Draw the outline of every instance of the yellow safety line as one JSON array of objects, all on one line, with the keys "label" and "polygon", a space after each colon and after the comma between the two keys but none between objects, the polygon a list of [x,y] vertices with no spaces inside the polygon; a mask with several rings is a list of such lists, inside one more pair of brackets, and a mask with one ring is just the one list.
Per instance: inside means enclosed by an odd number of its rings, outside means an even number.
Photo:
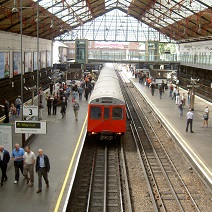
[{"label": "yellow safety line", "polygon": [[87,119],[87,114],[81,131],[79,138],[78,137],[78,141],[74,151],[73,155],[71,159],[71,161],[69,165],[68,170],[66,174],[66,176],[62,187],[60,193],[55,207],[54,212],[57,212],[60,204],[61,202],[61,201],[65,188],[66,185],[70,174],[70,172],[72,168],[75,157],[80,143],[82,135]]}]

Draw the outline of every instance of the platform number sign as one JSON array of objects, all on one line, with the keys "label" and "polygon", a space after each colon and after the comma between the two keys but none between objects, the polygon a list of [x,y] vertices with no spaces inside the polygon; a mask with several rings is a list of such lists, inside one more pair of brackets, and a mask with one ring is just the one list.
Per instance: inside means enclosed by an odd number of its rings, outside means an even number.
[{"label": "platform number sign", "polygon": [[24,106],[23,109],[23,116],[38,116],[38,106],[30,105],[32,106]]}]

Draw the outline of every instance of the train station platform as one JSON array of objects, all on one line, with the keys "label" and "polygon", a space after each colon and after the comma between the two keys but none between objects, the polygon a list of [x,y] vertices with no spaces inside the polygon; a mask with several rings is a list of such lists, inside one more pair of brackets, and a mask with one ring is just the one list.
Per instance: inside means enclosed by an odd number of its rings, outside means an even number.
[{"label": "train station platform", "polygon": [[[178,107],[169,95],[169,89],[165,91],[162,95],[162,99],[160,99],[158,89],[155,89],[155,93],[153,97],[151,94],[150,88],[145,85],[139,83],[137,78],[133,77],[131,72],[127,72],[126,70],[123,70],[122,73],[128,80],[132,82],[137,89],[144,95],[146,99],[165,125],[169,133],[173,135],[183,151],[183,152],[187,154],[192,162],[195,168],[199,171],[200,175],[211,188],[212,184],[212,126],[212,119],[210,115],[210,111],[212,111],[212,103],[208,102],[197,96],[195,96],[193,127],[194,133],[190,133],[190,127],[188,132],[186,132],[186,114],[190,108],[187,102],[185,106],[183,112],[183,117],[179,116],[179,111]],[[209,124],[208,128],[202,128],[203,120],[203,116],[206,104],[209,109],[209,118],[208,122]],[[187,93],[184,89],[180,89],[180,94],[185,93],[187,98]]]},{"label": "train station platform", "polygon": [[[0,185],[0,211],[15,212],[22,212],[37,211],[41,212],[54,211],[62,211],[64,206],[67,202],[66,198],[74,178],[71,176],[75,175],[76,169],[76,165],[78,162],[86,133],[87,109],[87,102],[84,97],[82,101],[78,101],[80,105],[78,121],[75,121],[74,114],[71,101],[69,101],[66,113],[66,117],[62,118],[60,111],[60,107],[57,108],[57,115],[48,115],[45,100],[43,102],[44,107],[42,120],[47,120],[47,135],[37,135],[30,141],[29,145],[37,157],[39,148],[43,149],[45,154],[49,157],[51,168],[49,174],[49,188],[47,188],[43,179],[42,193],[35,193],[38,189],[38,177],[35,172],[35,181],[33,187],[29,187],[26,183],[26,181],[22,175],[20,175],[20,179],[18,183],[14,185],[15,173],[12,160],[10,160],[7,173],[8,181],[4,183],[2,187]],[[19,143],[21,146],[21,134],[15,134],[13,125],[13,148],[15,143]],[[21,118],[17,116],[17,120],[21,120]]]}]

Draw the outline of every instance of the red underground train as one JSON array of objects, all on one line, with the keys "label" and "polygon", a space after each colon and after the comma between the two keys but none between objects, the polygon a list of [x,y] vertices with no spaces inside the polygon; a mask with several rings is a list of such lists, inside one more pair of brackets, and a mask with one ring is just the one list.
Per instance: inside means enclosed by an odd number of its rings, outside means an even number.
[{"label": "red underground train", "polygon": [[96,83],[93,91],[89,100],[88,107],[88,117],[87,132],[89,136],[96,137],[101,140],[111,140],[115,138],[120,138],[126,131],[126,106],[125,102],[119,83],[117,75],[113,67],[112,67],[107,64],[101,71],[98,79]]}]

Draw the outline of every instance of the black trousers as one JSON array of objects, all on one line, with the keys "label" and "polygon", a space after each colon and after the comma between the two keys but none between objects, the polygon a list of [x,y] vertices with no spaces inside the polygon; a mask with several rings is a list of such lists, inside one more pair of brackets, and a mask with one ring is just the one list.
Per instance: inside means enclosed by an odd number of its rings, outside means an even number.
[{"label": "black trousers", "polygon": [[19,168],[22,174],[23,174],[23,161],[14,161],[15,175],[15,180],[18,181],[19,181],[19,176],[20,176],[19,172]]},{"label": "black trousers", "polygon": [[189,124],[190,126],[190,132],[192,132],[192,125],[193,119],[187,119],[187,120],[186,133],[188,130]]},{"label": "black trousers", "polygon": [[57,106],[53,106],[53,115],[56,115],[57,110]]},{"label": "black trousers", "polygon": [[5,112],[5,118],[3,122],[4,123],[9,123],[9,112]]},{"label": "black trousers", "polygon": [[48,115],[51,115],[51,107],[48,106]]},{"label": "black trousers", "polygon": [[6,164],[2,164],[0,165],[2,174],[1,181],[2,184],[4,180],[7,180],[7,174],[6,176],[7,166],[7,162]]}]

